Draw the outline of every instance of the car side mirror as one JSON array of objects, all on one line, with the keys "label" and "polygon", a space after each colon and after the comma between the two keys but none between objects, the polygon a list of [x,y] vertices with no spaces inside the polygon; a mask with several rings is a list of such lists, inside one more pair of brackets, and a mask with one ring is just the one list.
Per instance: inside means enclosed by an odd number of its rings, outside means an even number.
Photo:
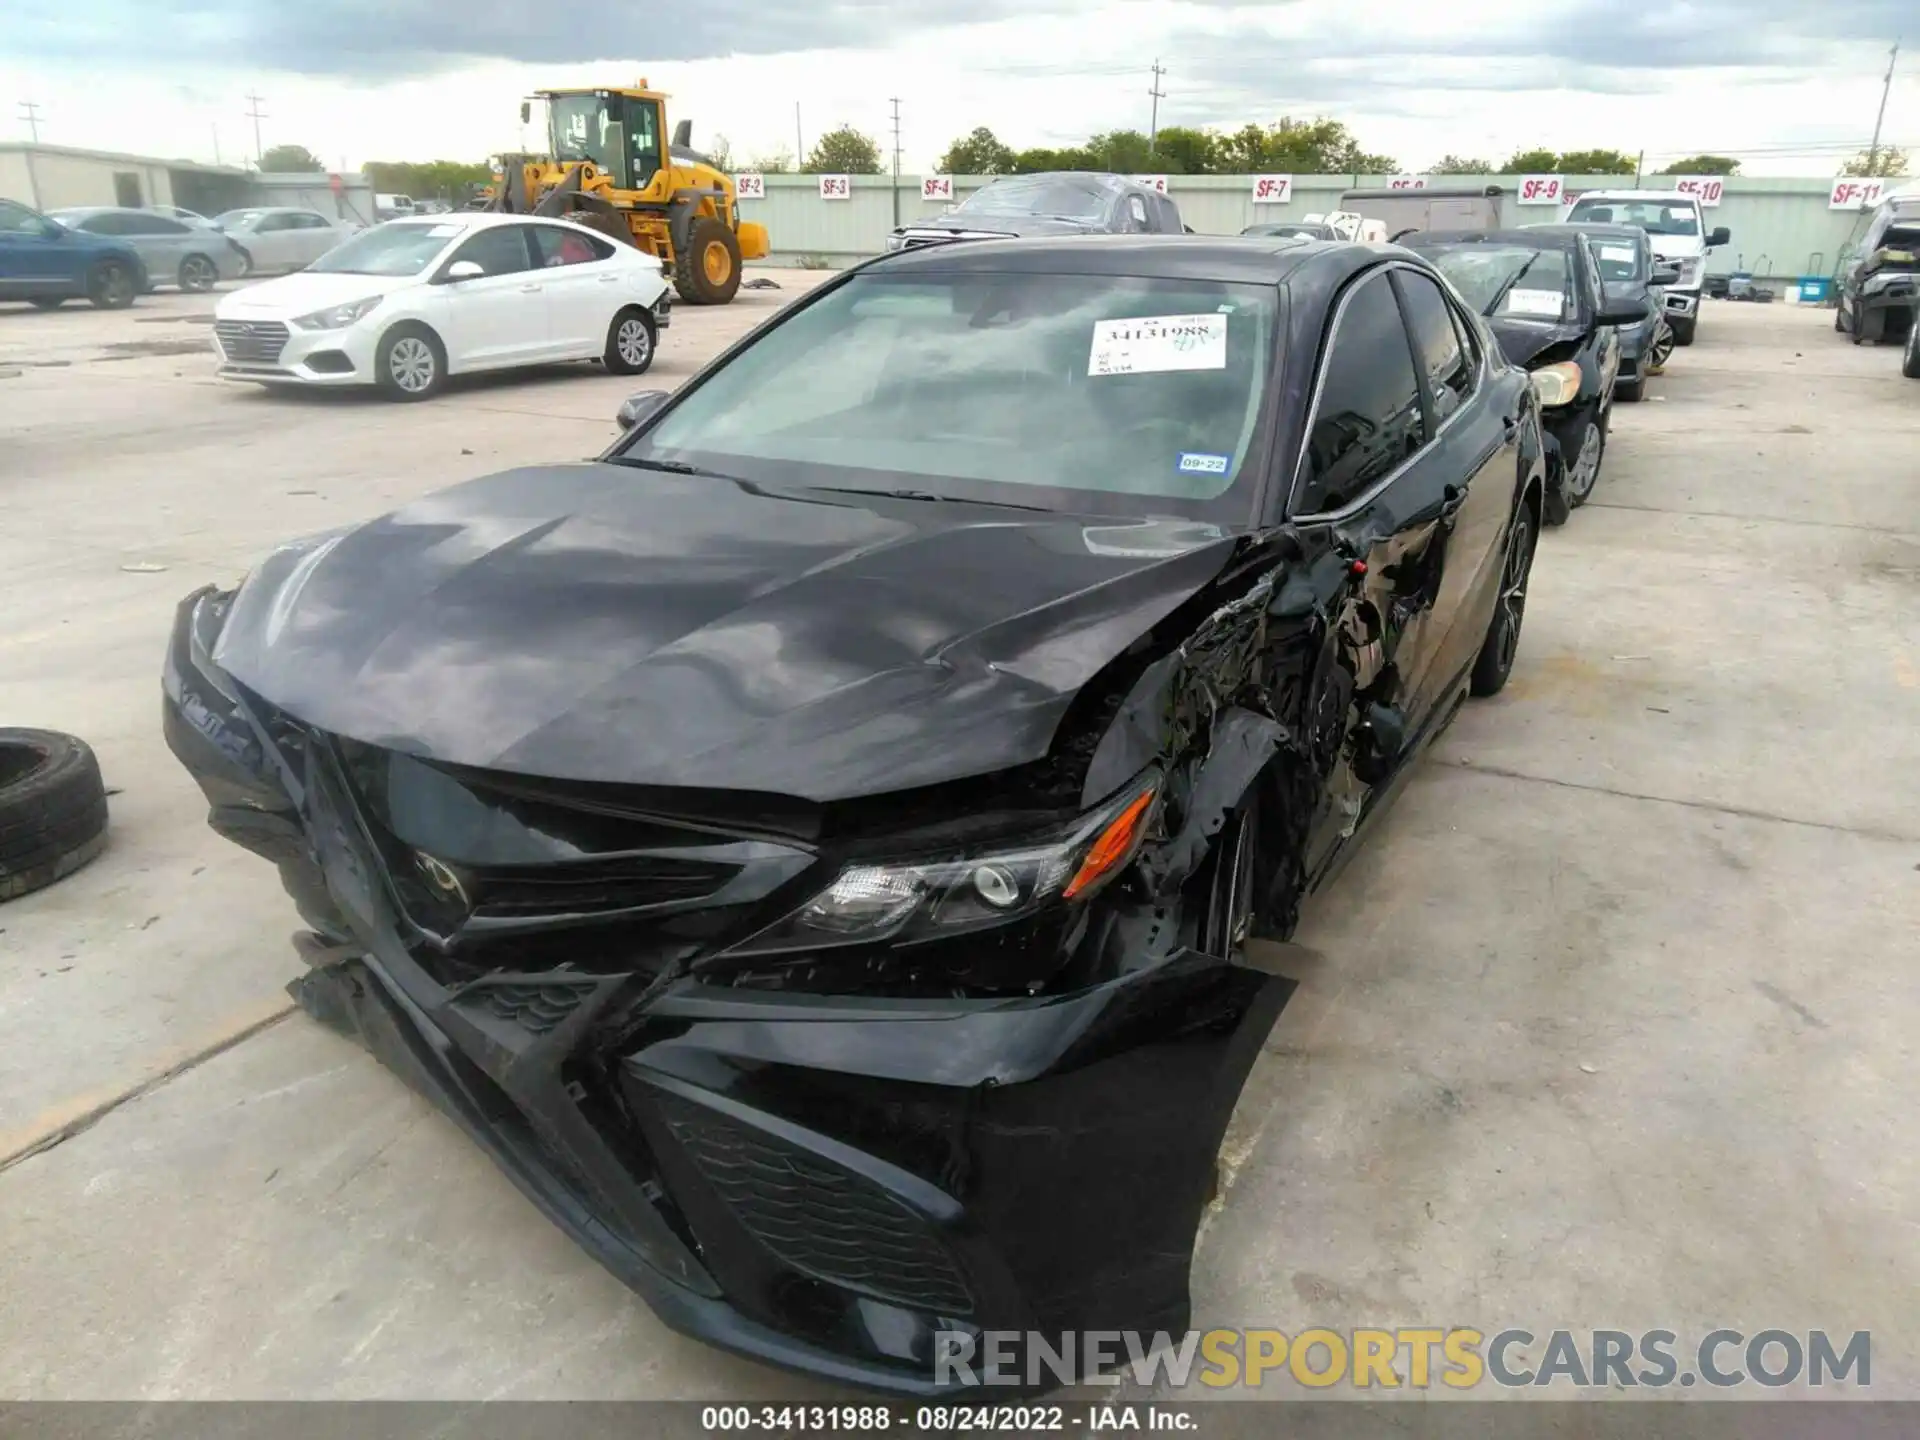
[{"label": "car side mirror", "polygon": [[623,430],[631,430],[657,412],[671,397],[671,392],[664,390],[651,390],[635,393],[622,403],[617,413],[616,421]]},{"label": "car side mirror", "polygon": [[486,274],[483,266],[471,260],[457,260],[448,266],[442,277],[446,283],[454,283],[482,277]]},{"label": "car side mirror", "polygon": [[1727,245],[1730,241],[1730,232],[1728,227],[1720,226],[1711,230],[1706,240],[1706,247],[1715,248]]},{"label": "car side mirror", "polygon": [[1597,319],[1597,324],[1601,326],[1636,326],[1647,319],[1647,311],[1641,307],[1621,307],[1602,310]]}]

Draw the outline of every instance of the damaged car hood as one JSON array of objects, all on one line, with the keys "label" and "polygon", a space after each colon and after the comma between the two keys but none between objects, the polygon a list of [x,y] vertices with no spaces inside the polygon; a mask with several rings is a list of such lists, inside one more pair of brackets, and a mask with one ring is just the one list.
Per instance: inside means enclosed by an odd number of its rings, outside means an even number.
[{"label": "damaged car hood", "polygon": [[517,469],[439,492],[364,525],[276,550],[240,590],[213,656],[239,683],[298,720],[348,738],[449,763],[568,779],[761,791],[824,802],[984,774],[1044,757],[1070,700],[1100,669],[1223,570],[1235,541],[1217,528],[1180,521],[1126,521],[1023,512],[983,505],[771,489],[724,479],[670,475],[603,463]]},{"label": "damaged car hood", "polygon": [[1529,367],[1538,356],[1556,346],[1580,340],[1586,333],[1586,327],[1568,323],[1544,323],[1503,318],[1489,318],[1487,322],[1508,361],[1523,368]]}]

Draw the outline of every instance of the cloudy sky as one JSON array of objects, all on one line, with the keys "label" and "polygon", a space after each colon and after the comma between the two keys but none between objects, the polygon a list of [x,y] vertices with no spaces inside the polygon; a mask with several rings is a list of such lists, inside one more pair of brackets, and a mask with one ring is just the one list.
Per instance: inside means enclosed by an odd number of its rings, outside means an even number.
[{"label": "cloudy sky", "polygon": [[1920,149],[1920,25],[1914,0],[1456,0],[1443,6],[1400,0],[1273,0],[1269,3],[1076,0],[465,0],[9,0],[0,56],[0,137],[27,139],[19,102],[35,101],[45,142],[201,159],[250,157],[255,143],[247,96],[262,96],[264,144],[301,143],[332,165],[378,159],[476,158],[519,145],[518,98],[536,86],[649,81],[673,94],[672,117],[693,119],[697,144],[725,134],[737,160],[794,148],[796,101],[804,143],[845,122],[889,144],[891,98],[902,100],[902,168],[926,169],[954,136],[984,123],[1014,146],[1076,142],[1092,130],[1147,126],[1151,63],[1164,64],[1161,124],[1217,125],[1323,113],[1347,121],[1363,144],[1417,170],[1448,152],[1501,158],[1520,146],[1645,148],[1650,162],[1703,150],[1741,155],[1747,173],[1826,175],[1870,137],[1889,46],[1903,27],[1911,32],[1886,114],[1885,139]]}]

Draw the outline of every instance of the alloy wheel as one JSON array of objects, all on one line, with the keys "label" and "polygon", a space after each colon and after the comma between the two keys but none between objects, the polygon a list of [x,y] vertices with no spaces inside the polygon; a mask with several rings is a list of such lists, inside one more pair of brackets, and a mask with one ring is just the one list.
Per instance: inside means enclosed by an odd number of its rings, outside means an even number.
[{"label": "alloy wheel", "polygon": [[1497,602],[1499,631],[1496,646],[1501,671],[1510,669],[1516,655],[1526,601],[1526,590],[1536,535],[1530,513],[1523,508],[1516,518]]},{"label": "alloy wheel", "polygon": [[1601,463],[1602,437],[1598,423],[1590,419],[1584,431],[1579,451],[1573,465],[1568,472],[1567,483],[1568,493],[1575,499],[1584,499],[1593,490]]},{"label": "alloy wheel", "polygon": [[200,256],[191,256],[181,263],[180,285],[183,290],[200,292],[212,289],[217,279],[217,273],[209,261]]},{"label": "alloy wheel", "polygon": [[433,351],[426,341],[415,336],[403,336],[392,345],[389,357],[389,370],[396,385],[408,394],[421,394],[433,384],[436,363]]},{"label": "alloy wheel", "polygon": [[623,362],[637,370],[645,367],[651,357],[652,338],[644,321],[631,316],[621,322],[615,333],[615,347]]}]

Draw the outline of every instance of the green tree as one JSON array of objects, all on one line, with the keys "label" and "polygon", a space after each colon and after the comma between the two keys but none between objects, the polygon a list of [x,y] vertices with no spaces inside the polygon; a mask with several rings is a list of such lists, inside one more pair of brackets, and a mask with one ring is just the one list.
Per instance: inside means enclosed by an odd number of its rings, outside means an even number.
[{"label": "green tree", "polygon": [[1342,122],[1323,117],[1306,122],[1286,117],[1266,127],[1251,123],[1217,139],[1217,164],[1226,173],[1393,173],[1399,167],[1392,157],[1364,151]]},{"label": "green tree", "polygon": [[1548,174],[1562,172],[1562,160],[1558,153],[1550,150],[1536,148],[1516,152],[1496,173],[1509,174]]},{"label": "green tree", "polygon": [[1217,173],[1219,168],[1220,137],[1207,130],[1181,126],[1169,126],[1159,130],[1145,170],[1155,173],[1184,174],[1192,175]]},{"label": "green tree", "polygon": [[1149,153],[1148,139],[1144,133],[1134,130],[1120,130],[1091,136],[1085,147],[1095,161],[1092,168],[1126,174],[1150,172],[1157,167]]},{"label": "green tree", "polygon": [[1103,167],[1085,147],[1063,148],[1039,147],[1016,152],[1012,172],[1024,174],[1064,170],[1091,170]]},{"label": "green tree", "polygon": [[1427,173],[1437,175],[1459,175],[1500,173],[1492,161],[1449,154],[1430,167]]},{"label": "green tree", "polygon": [[1843,166],[1841,173],[1846,176],[1867,178],[1905,176],[1908,172],[1909,157],[1906,150],[1890,146],[1882,146],[1872,153],[1864,150],[1858,153]]},{"label": "green tree", "polygon": [[263,172],[278,173],[325,173],[325,166],[309,151],[300,145],[277,145],[266,150],[259,160],[258,169]]},{"label": "green tree", "polygon": [[945,175],[997,175],[1012,172],[1016,156],[1012,149],[999,140],[989,128],[982,126],[974,129],[966,136],[954,141],[936,164],[937,173]]},{"label": "green tree", "polygon": [[452,204],[463,204],[476,187],[487,185],[491,177],[490,167],[483,163],[437,160],[426,162],[399,162],[369,161],[362,167],[376,193],[406,194],[416,199],[437,199]]},{"label": "green tree", "polygon": [[1740,162],[1730,157],[1703,153],[1679,159],[1663,167],[1658,173],[1665,175],[1702,175],[1729,176],[1738,173]]},{"label": "green tree", "polygon": [[1592,149],[1563,153],[1559,157],[1559,171],[1569,174],[1635,174],[1639,166],[1633,157],[1610,149]]},{"label": "green tree", "polygon": [[844,124],[819,137],[802,168],[804,173],[849,174],[879,174],[882,169],[879,149],[874,140]]}]

